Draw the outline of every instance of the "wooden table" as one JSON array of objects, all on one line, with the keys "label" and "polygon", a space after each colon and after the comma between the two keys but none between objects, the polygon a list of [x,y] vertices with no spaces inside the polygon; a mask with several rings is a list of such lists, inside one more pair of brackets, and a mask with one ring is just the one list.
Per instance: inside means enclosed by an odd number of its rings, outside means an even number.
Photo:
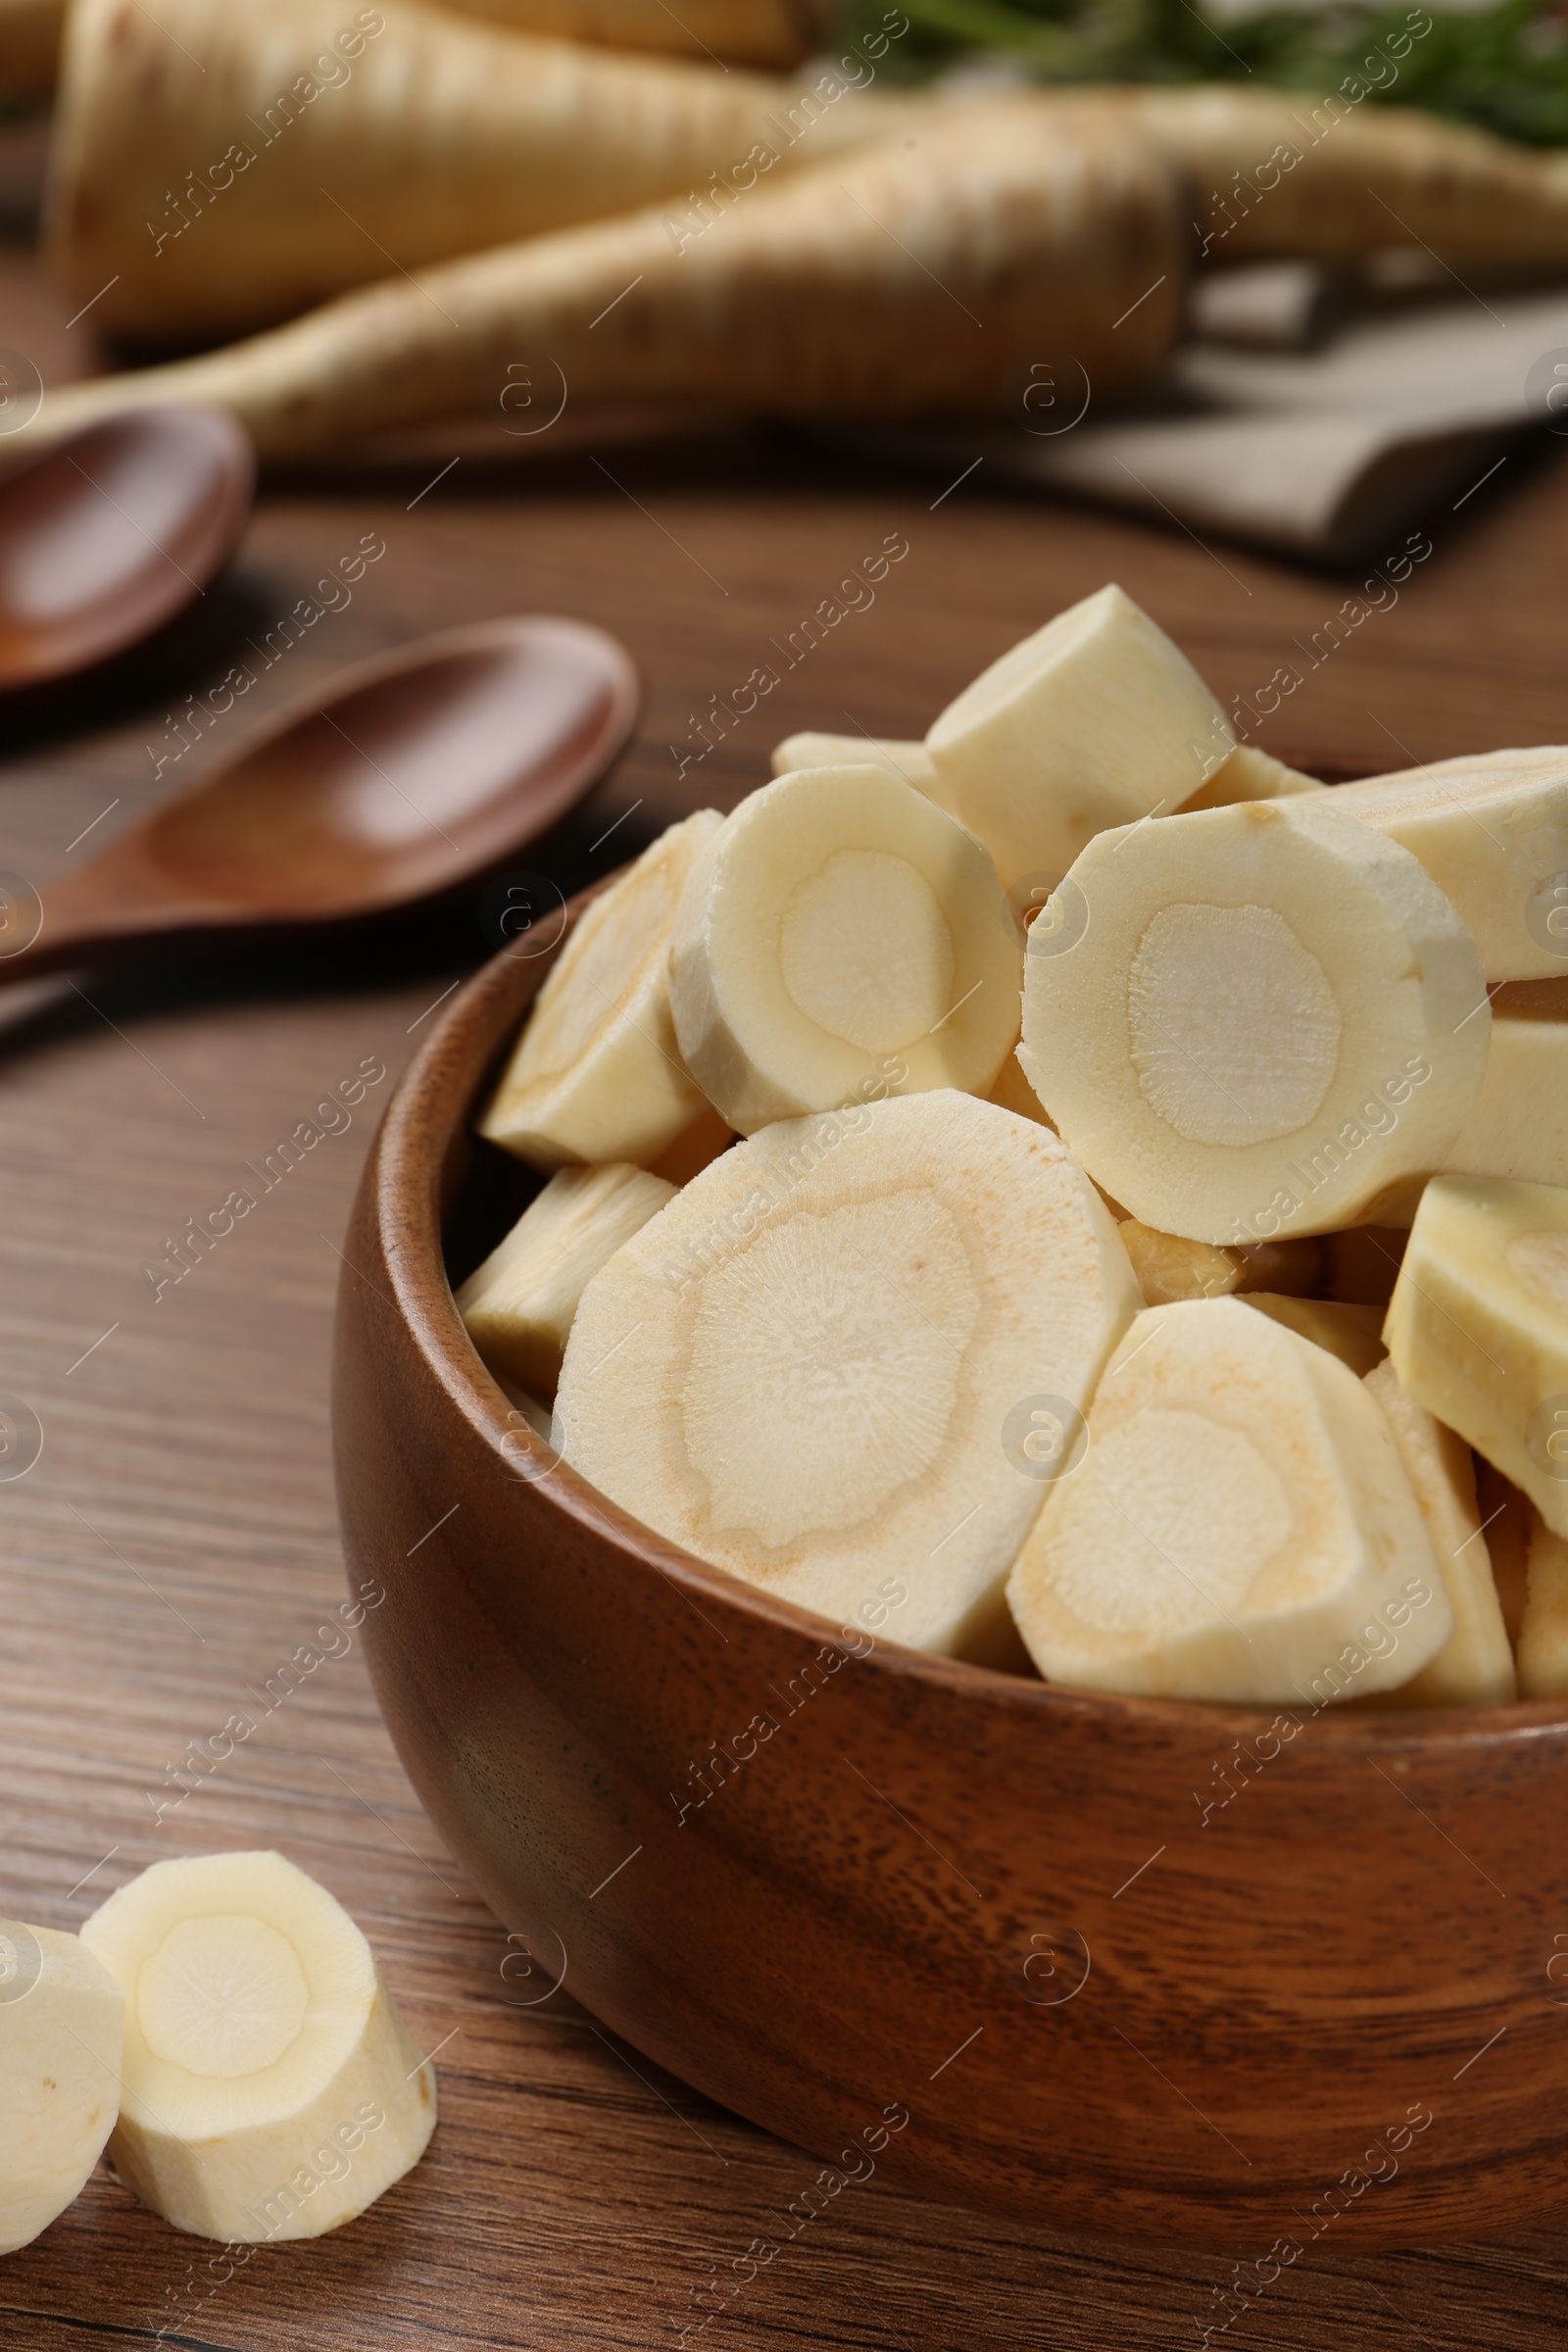
[{"label": "wooden table", "polygon": [[[3,2352],[146,2341],[286,2352],[302,2347],[675,2345],[711,2267],[788,2201],[809,2165],[609,2038],[569,1997],[546,1997],[422,1818],[382,1728],[357,1642],[281,1699],[276,1669],[314,1644],[343,1593],[328,1460],[327,1357],[337,1245],[373,1120],[423,1020],[483,947],[476,923],[410,925],[356,957],[301,952],[134,980],[78,975],[10,1007],[0,1036],[0,1389],[25,1400],[44,1451],[25,1478],[0,1485],[0,1913],[74,1928],[113,1886],[170,1853],[275,1844],[321,1879],[364,1924],[424,2049],[438,2049],[443,2120],[425,2162],[363,2221],[318,2244],[261,2249],[230,2278],[101,2172],[34,2247],[0,2266]],[[1354,583],[986,488],[940,484],[715,425],[532,448],[427,448],[417,469],[274,486],[264,497],[231,578],[170,640],[59,710],[7,714],[0,866],[42,883],[346,662],[437,626],[530,610],[579,614],[615,631],[649,683],[636,745],[581,821],[540,855],[564,882],[609,867],[649,826],[765,776],[770,745],[805,725],[911,735],[983,663],[1061,605],[1115,577],[1176,636],[1227,700],[1304,662],[1298,651]],[[1302,684],[1263,741],[1306,763],[1401,764],[1469,748],[1568,737],[1568,454],[1514,459],[1478,497],[1431,518],[1435,554]],[[1092,2247],[868,2185],[794,2243],[709,2340],[743,2352],[787,2337],[811,2345],[1156,2348],[1196,2341],[1231,2265],[1186,2250]],[[1379,2257],[1358,2254],[1348,2217],[1334,2252],[1314,2251],[1233,2331],[1236,2346],[1454,2348],[1545,2344],[1560,2337],[1567,2266],[1554,2231],[1506,2243]],[[389,1075],[177,1288],[156,1299],[142,1268],[366,1055]],[[253,647],[367,531],[387,548],[342,609],[267,668]],[[789,667],[773,649],[889,534],[907,542],[872,605]],[[64,318],[13,257],[0,343],[24,343],[48,375],[88,365]],[[258,1729],[179,1808],[156,1817],[186,1744],[248,1711]],[[169,721],[238,660],[259,672],[236,710],[176,759]],[[762,663],[781,681],[699,760],[701,716]]]}]

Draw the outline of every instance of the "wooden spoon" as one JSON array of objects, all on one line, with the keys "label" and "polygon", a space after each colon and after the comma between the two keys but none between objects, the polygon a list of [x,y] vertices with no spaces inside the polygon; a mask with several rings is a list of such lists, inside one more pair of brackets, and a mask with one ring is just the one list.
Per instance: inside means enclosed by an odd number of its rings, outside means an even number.
[{"label": "wooden spoon", "polygon": [[361,917],[443,894],[494,865],[548,828],[600,778],[632,732],[640,698],[637,672],[622,646],[599,628],[562,618],[502,619],[442,634],[352,669],[194,791],[163,806],[90,864],[38,894],[15,876],[0,877],[0,982],[121,955],[155,937],[193,940],[233,930],[273,931]]},{"label": "wooden spoon", "polygon": [[129,413],[86,429],[0,477],[0,691],[38,685],[89,667],[149,636],[201,595],[231,555],[249,516],[256,465],[249,438],[226,411],[168,406]]}]

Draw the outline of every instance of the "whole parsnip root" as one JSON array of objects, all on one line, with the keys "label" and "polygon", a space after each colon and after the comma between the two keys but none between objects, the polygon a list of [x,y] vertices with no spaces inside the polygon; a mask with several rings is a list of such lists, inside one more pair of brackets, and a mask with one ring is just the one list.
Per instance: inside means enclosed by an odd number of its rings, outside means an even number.
[{"label": "whole parsnip root", "polygon": [[1027,102],[965,114],[907,148],[900,141],[760,184],[702,239],[677,252],[657,208],[517,245],[351,295],[290,325],[215,354],[47,394],[37,419],[8,442],[14,452],[105,416],[163,401],[211,402],[233,411],[267,458],[294,456],[370,431],[491,405],[510,361],[542,354],[561,371],[573,402],[620,396],[719,398],[781,414],[920,415],[994,404],[1007,366],[1039,349],[1072,349],[1102,394],[1132,387],[1155,372],[1178,329],[1183,298],[1178,187],[1159,160],[1101,132],[1088,115],[1042,139],[1033,108]]},{"label": "whole parsnip root", "polygon": [[207,340],[271,323],[401,267],[409,270],[667,198],[677,214],[715,172],[732,181],[768,153],[780,171],[884,134],[925,102],[869,97],[846,85],[830,102],[782,80],[678,62],[617,57],[471,23],[403,0],[269,0],[265,9],[235,8],[229,0],[160,0],[155,19],[134,0],[79,0],[66,41],[47,210],[51,266],[76,301],[100,293],[95,319],[146,335],[198,332]]},{"label": "whole parsnip root", "polygon": [[832,10],[814,0],[682,0],[678,14],[655,0],[436,0],[437,5],[525,31],[633,51],[657,51],[772,67],[789,67],[812,52],[826,28]]},{"label": "whole parsnip root", "polygon": [[1568,258],[1568,157],[1528,149],[1488,133],[1446,122],[1411,108],[1352,104],[1348,96],[1211,85],[1193,90],[1124,89],[1095,93],[1110,98],[1141,136],[1191,176],[1200,258],[1218,264],[1276,257],[1355,260],[1378,248],[1423,244],[1447,256],[1502,266]]},{"label": "whole parsnip root", "polygon": [[[825,28],[824,12],[810,0],[683,0],[678,16],[659,0],[431,0],[431,4],[456,15],[485,20],[516,31],[632,51],[650,51],[777,69],[793,66],[811,52]],[[0,0],[0,90],[14,95],[43,95],[55,86],[67,13],[66,0]]]}]

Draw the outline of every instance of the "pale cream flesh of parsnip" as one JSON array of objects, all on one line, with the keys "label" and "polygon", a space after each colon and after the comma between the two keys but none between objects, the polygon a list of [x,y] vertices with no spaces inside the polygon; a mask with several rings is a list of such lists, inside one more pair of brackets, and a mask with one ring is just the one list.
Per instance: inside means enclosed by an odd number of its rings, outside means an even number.
[{"label": "pale cream flesh of parsnip", "polygon": [[1456,1622],[1448,1643],[1396,1695],[1394,1704],[1438,1705],[1504,1704],[1519,1695],[1514,1657],[1503,1618],[1477,1503],[1473,1458],[1465,1443],[1404,1393],[1393,1364],[1385,1359],[1366,1375],[1366,1387],[1384,1414],[1427,1525]]},{"label": "pale cream flesh of parsnip", "polygon": [[728,1573],[845,1624],[890,1573],[907,1590],[891,1634],[910,1646],[989,1659],[1009,1645],[1002,1584],[1054,1474],[1066,1466],[1102,1363],[1140,1304],[1131,1269],[1111,1219],[1075,1161],[1051,1132],[972,1097],[944,1090],[775,1124],[715,1161],[610,1260],[586,1290],[568,1342],[557,1403],[556,1440],[570,1465],[655,1532]]},{"label": "pale cream flesh of parsnip", "polygon": [[1518,1694],[1526,1698],[1558,1697],[1568,1693],[1568,1538],[1547,1528],[1538,1518],[1527,1553],[1526,1584],[1517,1649]]},{"label": "pale cream flesh of parsnip", "polygon": [[74,2201],[85,2184],[114,2128],[120,2101],[123,2001],[119,1985],[75,1936],[0,1919],[0,2256],[26,2246]]},{"label": "pale cream flesh of parsnip", "polygon": [[1481,1090],[1467,1121],[1447,1152],[1442,1172],[1508,1178],[1559,1187],[1568,1185],[1568,872],[1565,868],[1561,898],[1563,977],[1514,983],[1492,991],[1491,1046]]},{"label": "pale cream flesh of parsnip", "polygon": [[1444,1176],[1429,1184],[1415,1217],[1384,1329],[1391,1356],[1404,1391],[1464,1439],[1528,1495],[1552,1531],[1568,1537],[1568,1189],[1503,1180]]},{"label": "pale cream flesh of parsnip", "polygon": [[1331,796],[1233,806],[1101,835],[1084,854],[1028,933],[1021,1060],[1046,1108],[1093,1177],[1146,1225],[1226,1245],[1325,1232],[1353,1223],[1386,1223],[1409,1206],[1461,1129],[1482,1087],[1490,1026],[1489,1002],[1475,943],[1414,856],[1368,827],[1332,813]]},{"label": "pale cream flesh of parsnip", "polygon": [[1378,829],[1417,857],[1472,933],[1489,983],[1563,976],[1568,969],[1568,747],[1542,747],[1462,758],[1336,787],[1331,804],[1336,811]]},{"label": "pale cream flesh of parsnip", "polygon": [[152,2209],[190,2233],[234,2243],[317,2236],[359,2215],[418,2160],[436,2124],[435,2076],[403,2024],[363,1934],[329,1893],[275,1852],[245,1852],[160,1861],[111,1896],[85,1925],[81,1938],[124,1994],[123,2096],[110,2154],[119,2177]]},{"label": "pale cream flesh of parsnip", "polygon": [[1062,875],[1095,834],[1162,810],[1174,810],[1201,782],[1206,761],[1234,750],[1232,732],[1216,701],[1178,648],[1120,588],[1111,584],[1059,614],[998,660],[959,695],[927,730],[926,745],[935,768],[935,795],[982,838],[1010,891],[1028,874]]},{"label": "pale cream flesh of parsnip", "polygon": [[536,1397],[547,1400],[554,1396],[564,1347],[584,1288],[605,1262],[675,1195],[675,1186],[627,1162],[558,1170],[500,1244],[456,1293],[456,1303],[477,1350],[491,1368],[516,1382]]},{"label": "pale cream flesh of parsnip", "polygon": [[743,1135],[772,1121],[877,1095],[955,1087],[985,1094],[995,1082],[1017,1035],[1020,949],[992,863],[978,840],[925,797],[884,769],[868,766],[802,770],[778,779],[744,800],[695,856],[670,934],[668,990],[680,1058],[722,1116]]},{"label": "pale cream flesh of parsnip", "polygon": [[693,862],[723,822],[716,811],[703,810],[667,829],[616,882],[587,907],[545,982],[506,1072],[479,1125],[479,1132],[542,1170],[576,1162],[629,1161],[641,1165],[657,1158],[694,1124],[707,1107],[704,1095],[680,1059],[669,1004],[666,962],[676,906]]},{"label": "pale cream flesh of parsnip", "polygon": [[1383,1415],[1355,1375],[1324,1349],[1233,1298],[1151,1308],[1138,1316],[1106,1367],[1091,1408],[1083,1462],[1053,1488],[1007,1584],[1011,1611],[1036,1665],[1048,1680],[1094,1689],[1245,1703],[1319,1703],[1368,1695],[1408,1680],[1447,1642],[1455,1621],[1427,1529]]}]

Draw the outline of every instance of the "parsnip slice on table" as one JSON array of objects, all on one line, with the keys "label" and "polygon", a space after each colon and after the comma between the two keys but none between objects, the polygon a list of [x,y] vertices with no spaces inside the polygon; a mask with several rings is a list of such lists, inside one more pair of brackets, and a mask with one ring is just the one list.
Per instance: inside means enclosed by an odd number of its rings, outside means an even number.
[{"label": "parsnip slice on table", "polygon": [[75,1936],[0,1919],[0,2256],[31,2243],[80,2193],[114,2129],[120,2101],[123,2001],[119,1985]]},{"label": "parsnip slice on table", "polygon": [[707,840],[692,864],[670,935],[668,993],[681,1058],[715,1108],[739,1132],[880,1092],[954,1087],[988,1092],[1016,1037],[1020,955],[997,876],[981,843],[932,802],[882,768],[859,766],[797,771],[750,795]]},{"label": "parsnip slice on table", "polygon": [[1332,808],[1381,831],[1415,855],[1451,903],[1476,941],[1486,978],[1494,984],[1568,973],[1568,747],[1547,746],[1466,757],[1342,785],[1332,795]]},{"label": "parsnip slice on table", "polygon": [[675,908],[693,861],[723,821],[715,810],[703,810],[667,829],[611,888],[589,906],[540,991],[511,1061],[479,1125],[479,1133],[544,1171],[571,1162],[646,1164],[688,1130],[709,1105],[681,1060],[668,1002],[667,957]]},{"label": "parsnip slice on table", "polygon": [[951,703],[926,733],[938,798],[983,839],[1008,888],[1030,872],[1063,874],[1094,835],[1185,801],[1200,779],[1204,758],[1234,749],[1232,731],[1213,696],[1176,646],[1119,587],[1110,585],[1063,612],[998,660]]},{"label": "parsnip slice on table", "polygon": [[1483,1178],[1446,1176],[1433,1180],[1424,1193],[1389,1309],[1385,1337],[1404,1391],[1461,1436],[1529,1496],[1551,1530],[1568,1536],[1568,1189]]},{"label": "parsnip slice on table", "polygon": [[[1480,1094],[1467,1121],[1446,1156],[1444,1173],[1486,1175],[1558,1186],[1568,1185],[1568,938],[1564,936],[1563,977],[1512,983],[1492,992],[1491,1046]],[[1568,872],[1564,875],[1563,908],[1568,917]]]},{"label": "parsnip slice on table", "polygon": [[1072,1156],[1048,1129],[947,1089],[772,1126],[716,1160],[617,1252],[587,1287],[568,1343],[557,1401],[556,1440],[571,1466],[660,1535],[747,1582],[844,1623],[889,1572],[908,1589],[896,1628],[903,1644],[989,1659],[1011,1644],[1001,1586],[1085,1409],[1103,1360],[1140,1304],[1131,1269],[1111,1219]]},{"label": "parsnip slice on table", "polygon": [[675,1186],[626,1162],[558,1170],[497,1248],[455,1293],[456,1303],[475,1347],[490,1368],[509,1376],[537,1398],[553,1397],[565,1344],[583,1290],[602,1265],[675,1195]]},{"label": "parsnip slice on table", "polygon": [[1365,1386],[1385,1415],[1405,1471],[1425,1518],[1455,1619],[1453,1634],[1443,1649],[1396,1694],[1396,1703],[1434,1706],[1506,1703],[1519,1695],[1514,1656],[1502,1613],[1478,1507],[1473,1460],[1465,1443],[1404,1393],[1393,1364],[1385,1359],[1365,1375]]},{"label": "parsnip slice on table", "polygon": [[1080,1466],[1054,1486],[1006,1585],[1012,1615],[1038,1669],[1049,1680],[1098,1690],[1239,1702],[1324,1701],[1384,1691],[1425,1666],[1451,1637],[1454,1619],[1427,1528],[1383,1415],[1357,1377],[1327,1351],[1228,1297],[1144,1310],[1112,1355],[1089,1412],[1089,1443]]},{"label": "parsnip slice on table", "polygon": [[277,1853],[249,1851],[158,1862],[108,1898],[83,1929],[82,1941],[124,1994],[123,2099],[110,2152],[117,2174],[147,2205],[183,2230],[232,2243],[316,2236],[359,2215],[418,2160],[436,2124],[435,2076],[401,2021],[364,1935],[330,1894]]},{"label": "parsnip slice on table", "polygon": [[1306,795],[1295,801],[1239,805],[1102,834],[1089,846],[1028,936],[1021,1060],[1045,1106],[1093,1177],[1145,1225],[1227,1245],[1326,1232],[1355,1222],[1386,1222],[1412,1201],[1460,1130],[1481,1090],[1491,1018],[1479,956],[1453,909],[1410,852]]}]

